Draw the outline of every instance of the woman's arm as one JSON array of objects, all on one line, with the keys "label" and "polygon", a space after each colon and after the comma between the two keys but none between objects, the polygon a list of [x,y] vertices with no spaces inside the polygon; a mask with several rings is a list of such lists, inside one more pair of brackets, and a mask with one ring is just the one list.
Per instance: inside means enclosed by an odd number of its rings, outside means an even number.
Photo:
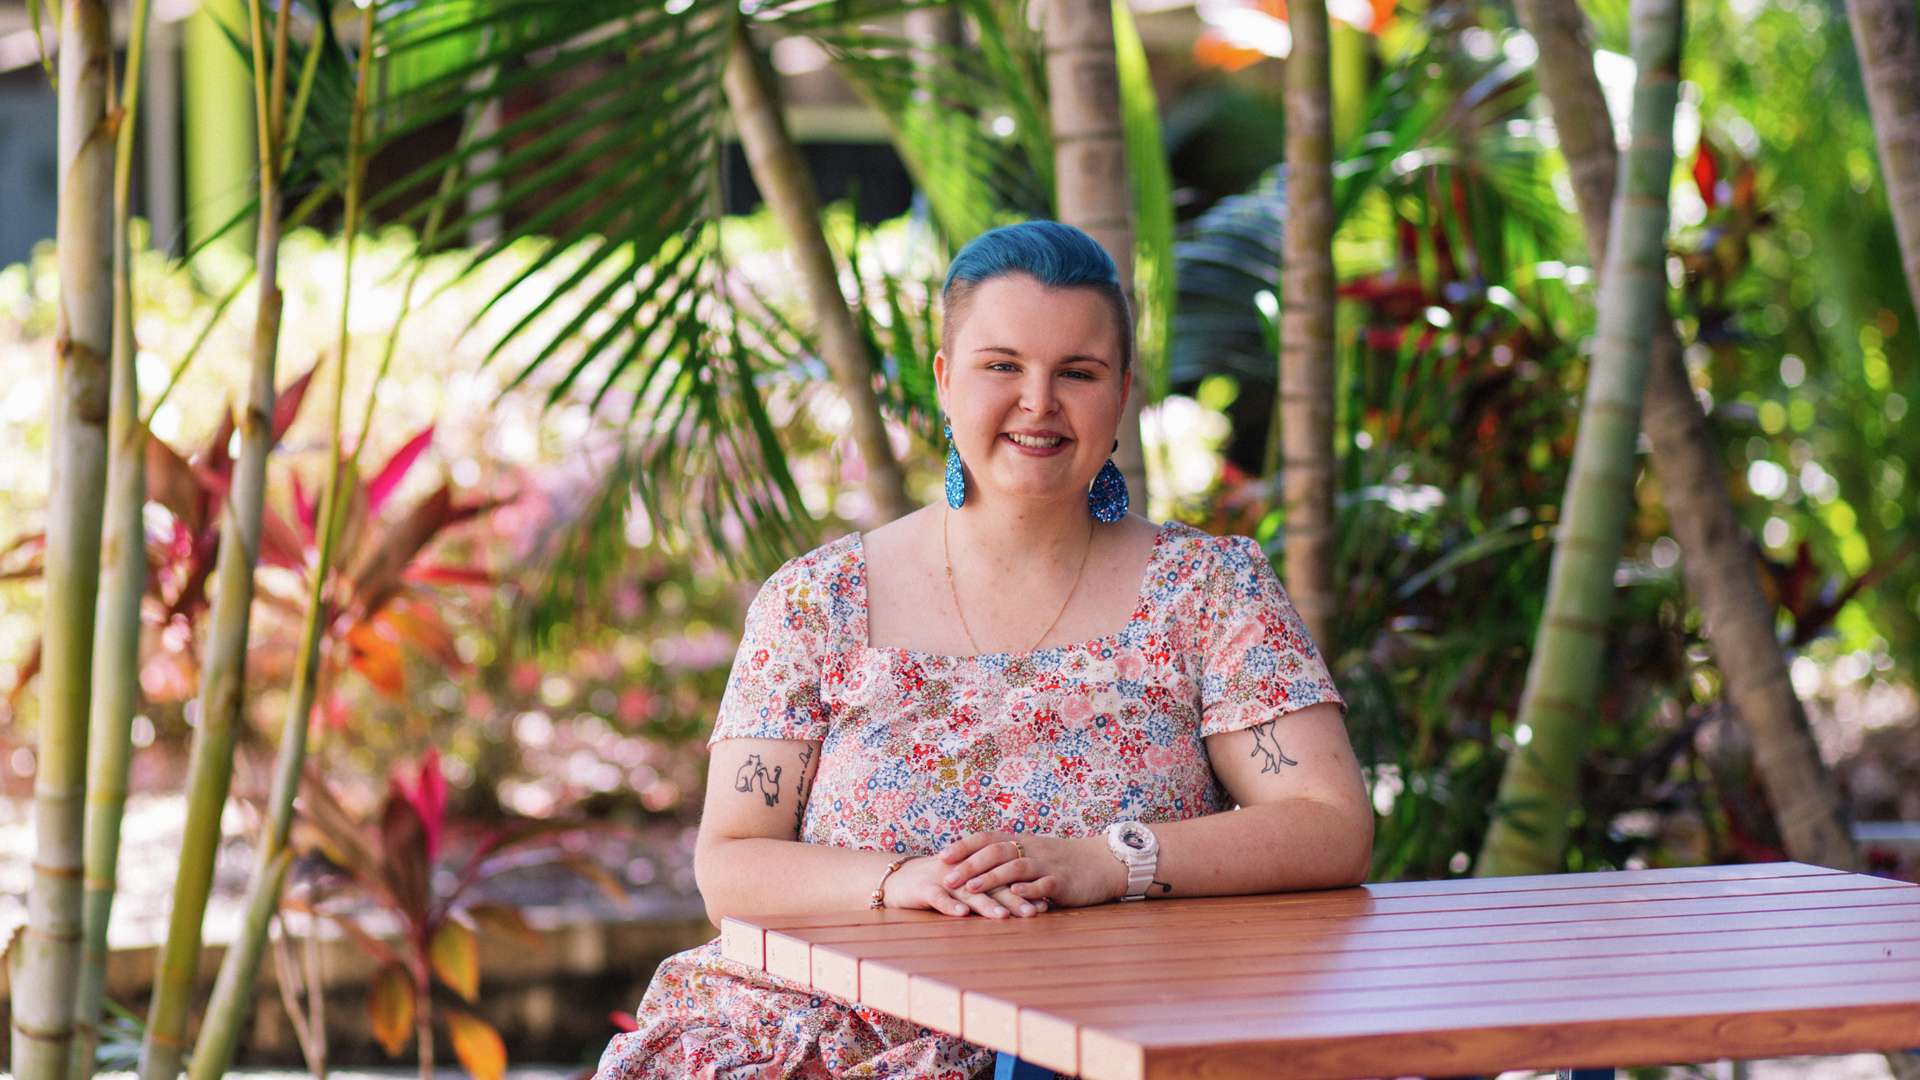
[{"label": "woman's arm", "polygon": [[[1369,870],[1374,818],[1338,707],[1322,702],[1249,728],[1206,737],[1205,742],[1216,773],[1239,809],[1183,821],[1149,824],[1160,845],[1150,897],[1233,895],[1337,887],[1361,883]],[[942,862],[954,865],[943,881],[964,894],[976,887],[1010,886],[1014,894],[1031,899],[1046,897],[1065,907],[1115,900],[1125,893],[1126,871],[1099,836],[1073,839],[1021,838],[1027,858],[1011,858],[1010,833],[976,833],[941,851]]]},{"label": "woman's arm", "polygon": [[[695,847],[695,875],[709,918],[717,927],[727,914],[784,914],[863,909],[894,857],[884,852],[852,850],[799,842],[799,829],[818,764],[820,743],[804,740],[731,738],[713,744],[703,816]],[[887,907],[918,907],[952,915],[1009,913],[1003,905],[1022,903],[1008,894],[974,894],[960,899],[937,884],[938,860],[921,858],[910,861],[888,879],[885,888]]]}]

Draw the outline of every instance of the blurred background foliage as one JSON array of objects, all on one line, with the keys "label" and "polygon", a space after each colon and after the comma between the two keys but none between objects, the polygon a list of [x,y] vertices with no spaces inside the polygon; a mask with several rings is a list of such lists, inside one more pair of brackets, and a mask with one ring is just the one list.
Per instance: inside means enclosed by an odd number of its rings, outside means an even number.
[{"label": "blurred background foliage", "polygon": [[[1374,35],[1356,127],[1337,149],[1342,576],[1348,603],[1328,653],[1351,703],[1350,723],[1380,814],[1377,877],[1464,874],[1486,825],[1543,596],[1552,528],[1573,440],[1595,292],[1562,163],[1508,3],[1431,1],[1399,3]],[[414,507],[444,484],[488,509],[438,535],[420,559],[476,574],[420,583],[446,633],[441,647],[399,635],[389,678],[346,668],[325,687],[316,758],[373,801],[386,764],[436,744],[459,812],[691,821],[703,782],[703,745],[753,583],[730,564],[725,513],[698,530],[653,518],[612,404],[535,351],[575,357],[607,333],[612,314],[592,307],[627,265],[594,234],[556,245],[521,239],[489,259],[437,242],[379,407],[368,460],[383,461],[430,424],[432,440],[392,498]],[[1821,741],[1863,819],[1920,819],[1920,704],[1920,523],[1908,474],[1920,448],[1902,422],[1920,387],[1920,338],[1903,284],[1847,24],[1832,0],[1736,0],[1695,6],[1683,70],[1670,277],[1694,382],[1718,439]],[[1278,557],[1271,416],[1285,178],[1277,65],[1207,39],[1156,76],[1172,183],[1178,299],[1164,396],[1144,419],[1155,516],[1258,535]],[[1728,722],[1656,490],[1646,477],[1622,563],[1602,711],[1569,868],[1772,858],[1780,851],[1739,730]],[[716,264],[755,317],[753,378],[806,516],[797,535],[834,535],[863,516],[859,468],[843,454],[848,413],[828,384],[778,224],[763,210],[721,219]],[[927,199],[901,218],[862,218],[854,198],[828,207],[825,224],[861,328],[882,366],[882,400],[916,498],[939,491],[928,375],[944,249]],[[0,269],[0,461],[44,460],[54,267],[45,247],[30,262]],[[214,247],[187,269],[147,250],[136,275],[143,392],[157,392],[244,269]],[[252,292],[240,294],[154,420],[154,434],[184,452],[208,440],[244,367]],[[286,239],[283,371],[306,370],[331,338],[342,253],[338,238],[302,229]],[[353,333],[371,352],[401,315],[404,278],[421,245],[398,207],[359,253]],[[0,690],[12,690],[38,631],[34,551],[22,545],[0,557]],[[153,694],[136,729],[135,788],[175,785],[186,749],[185,696]],[[315,414],[296,419],[272,475],[269,506],[295,520],[294,474],[315,475],[327,449]],[[33,694],[22,694],[0,724],[0,791],[22,797],[32,765]],[[40,470],[13,470],[0,487],[0,544],[34,531],[46,494]],[[1610,95],[1628,88],[1624,1],[1592,0],[1601,75]],[[913,122],[874,41],[845,34],[827,44],[866,56],[873,100]],[[279,690],[256,694],[252,753],[265,755]],[[354,365],[348,401],[363,400],[376,355]],[[1034,187],[1010,174],[1006,199]],[[507,333],[532,312],[538,332]]]}]

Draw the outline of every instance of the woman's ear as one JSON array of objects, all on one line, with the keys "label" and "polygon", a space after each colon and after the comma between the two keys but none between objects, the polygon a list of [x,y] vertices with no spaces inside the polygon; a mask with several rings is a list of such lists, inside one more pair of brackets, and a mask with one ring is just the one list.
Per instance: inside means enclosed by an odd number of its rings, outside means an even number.
[{"label": "woman's ear", "polygon": [[[937,389],[942,392],[942,397],[947,387],[948,369],[944,351],[936,351],[932,364]],[[944,400],[942,400],[942,407],[944,412]]]}]

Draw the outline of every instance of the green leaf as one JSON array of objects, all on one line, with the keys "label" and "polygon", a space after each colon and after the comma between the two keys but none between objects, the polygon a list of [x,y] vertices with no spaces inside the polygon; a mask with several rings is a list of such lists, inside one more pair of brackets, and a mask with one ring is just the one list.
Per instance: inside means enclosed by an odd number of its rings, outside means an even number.
[{"label": "green leaf", "polygon": [[478,940],[473,929],[451,918],[441,922],[429,940],[428,957],[431,968],[441,981],[468,1002],[477,1000],[480,976],[479,969]]},{"label": "green leaf", "polygon": [[1147,379],[1148,401],[1163,398],[1167,390],[1169,350],[1177,296],[1172,181],[1162,136],[1157,101],[1145,52],[1127,3],[1112,4],[1115,39],[1115,55],[1127,158],[1134,206],[1136,330],[1138,377]]},{"label": "green leaf", "polygon": [[398,964],[388,964],[377,973],[369,987],[368,1012],[373,1035],[388,1057],[397,1057],[405,1047],[413,1029],[415,1005],[413,984],[405,969]]},{"label": "green leaf", "polygon": [[456,1057],[474,1080],[502,1080],[507,1063],[507,1051],[503,1040],[494,1028],[479,1018],[458,1009],[448,1008],[446,1012],[447,1025]]}]

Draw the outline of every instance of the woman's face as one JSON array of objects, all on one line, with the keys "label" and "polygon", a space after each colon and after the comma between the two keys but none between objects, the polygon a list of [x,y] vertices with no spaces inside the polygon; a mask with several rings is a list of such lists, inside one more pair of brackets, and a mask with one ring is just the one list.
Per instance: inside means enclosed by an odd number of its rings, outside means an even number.
[{"label": "woman's face", "polygon": [[935,370],[942,406],[952,425],[955,444],[969,473],[969,481],[993,493],[1021,499],[1080,499],[1110,454],[1132,377],[1121,369],[1121,344],[1111,307],[1095,291],[1083,288],[1049,289],[1030,276],[1016,273],[995,277],[975,289],[948,351],[936,355]]}]

